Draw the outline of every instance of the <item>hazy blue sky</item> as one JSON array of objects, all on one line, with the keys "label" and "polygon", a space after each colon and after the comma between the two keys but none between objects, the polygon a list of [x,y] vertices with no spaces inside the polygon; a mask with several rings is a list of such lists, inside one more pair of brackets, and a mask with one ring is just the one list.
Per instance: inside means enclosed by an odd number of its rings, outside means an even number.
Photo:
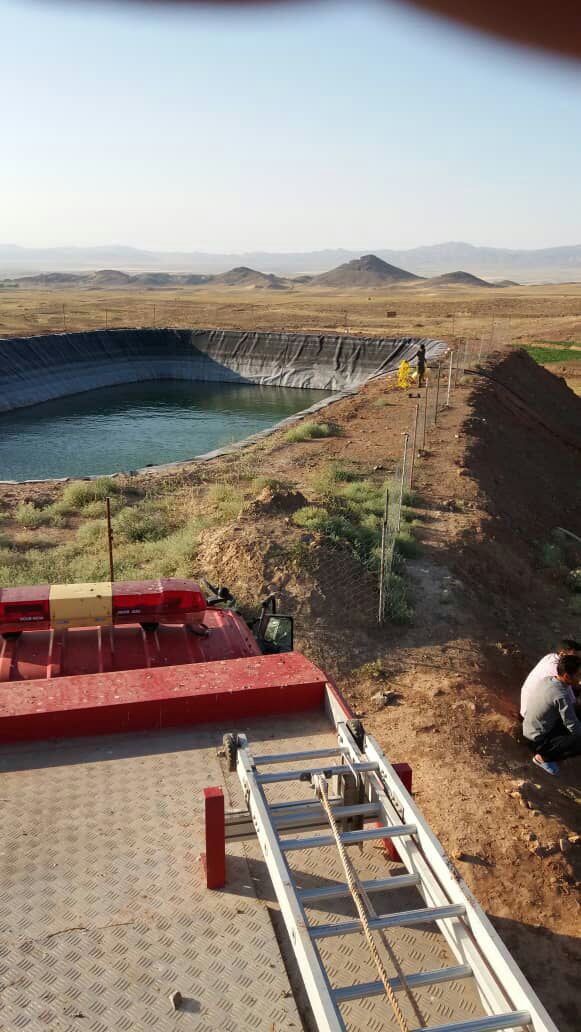
[{"label": "hazy blue sky", "polygon": [[249,14],[140,7],[1,0],[0,241],[32,245],[126,243],[144,247],[220,250],[405,247],[457,238],[480,244],[532,247],[581,242],[581,68],[502,47],[401,9],[366,2],[306,4],[275,13],[259,8]]}]

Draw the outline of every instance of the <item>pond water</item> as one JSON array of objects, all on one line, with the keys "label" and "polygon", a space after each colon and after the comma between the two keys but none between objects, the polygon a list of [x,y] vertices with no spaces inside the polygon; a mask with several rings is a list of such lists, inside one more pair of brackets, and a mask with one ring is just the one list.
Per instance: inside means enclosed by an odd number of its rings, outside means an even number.
[{"label": "pond water", "polygon": [[133,469],[187,459],[244,438],[314,404],[330,394],[326,391],[241,384],[176,381],[150,381],[142,383],[119,385],[63,398],[0,415],[0,480],[15,480],[86,476]]}]

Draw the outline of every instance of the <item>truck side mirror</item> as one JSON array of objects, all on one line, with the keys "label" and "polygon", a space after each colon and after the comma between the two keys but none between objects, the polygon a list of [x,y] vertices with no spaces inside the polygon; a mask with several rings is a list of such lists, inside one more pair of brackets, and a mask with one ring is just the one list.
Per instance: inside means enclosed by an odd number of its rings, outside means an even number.
[{"label": "truck side mirror", "polygon": [[294,641],[294,626],[292,617],[284,615],[265,614],[260,623],[258,638],[258,643],[263,653],[268,654],[288,652],[293,651]]}]

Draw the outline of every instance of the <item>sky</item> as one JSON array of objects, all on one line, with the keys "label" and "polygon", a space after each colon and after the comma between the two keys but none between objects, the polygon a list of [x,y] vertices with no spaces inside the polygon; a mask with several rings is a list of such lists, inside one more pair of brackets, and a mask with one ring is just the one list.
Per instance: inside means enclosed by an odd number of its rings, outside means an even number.
[{"label": "sky", "polygon": [[123,244],[155,249],[224,251],[404,248],[450,240],[505,247],[539,247],[581,243],[581,67],[498,44],[404,8],[360,0],[350,5],[331,1],[247,12],[130,4],[52,3],[45,0],[1,0],[0,242],[32,246]]}]

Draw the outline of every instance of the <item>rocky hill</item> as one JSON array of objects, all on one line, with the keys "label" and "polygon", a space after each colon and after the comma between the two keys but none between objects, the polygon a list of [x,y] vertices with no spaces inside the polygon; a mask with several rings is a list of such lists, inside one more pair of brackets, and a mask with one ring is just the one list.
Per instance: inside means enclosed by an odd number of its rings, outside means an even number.
[{"label": "rocky hill", "polygon": [[422,285],[433,287],[459,286],[488,288],[495,285],[483,279],[465,271],[459,270],[425,280]]},{"label": "rocky hill", "polygon": [[347,289],[360,287],[367,288],[375,288],[400,283],[416,281],[421,279],[412,273],[398,267],[391,265],[374,255],[369,254],[345,263],[330,271],[314,277],[310,280],[309,285],[315,287],[319,286],[340,289]]}]

